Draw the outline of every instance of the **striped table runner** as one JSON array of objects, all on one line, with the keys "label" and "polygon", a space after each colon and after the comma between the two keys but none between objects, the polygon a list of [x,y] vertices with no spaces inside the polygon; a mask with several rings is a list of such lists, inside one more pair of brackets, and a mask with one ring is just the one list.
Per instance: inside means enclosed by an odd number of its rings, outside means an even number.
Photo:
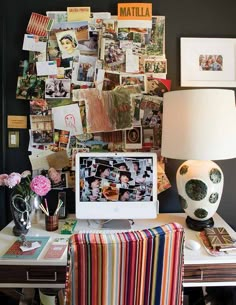
[{"label": "striped table runner", "polygon": [[65,302],[66,305],[177,305],[182,304],[183,254],[184,233],[183,227],[176,223],[172,223],[150,229],[120,233],[104,234],[106,233],[82,233],[72,235],[69,242],[67,268]]}]

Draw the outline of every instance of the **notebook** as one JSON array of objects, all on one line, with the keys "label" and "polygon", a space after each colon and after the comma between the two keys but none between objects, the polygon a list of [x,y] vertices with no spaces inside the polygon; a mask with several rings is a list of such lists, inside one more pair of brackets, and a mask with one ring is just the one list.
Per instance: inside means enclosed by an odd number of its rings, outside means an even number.
[{"label": "notebook", "polygon": [[210,243],[213,248],[225,246],[230,246],[234,244],[234,242],[233,240],[227,231],[224,227],[214,227],[212,228],[205,228],[204,230],[207,237]]}]

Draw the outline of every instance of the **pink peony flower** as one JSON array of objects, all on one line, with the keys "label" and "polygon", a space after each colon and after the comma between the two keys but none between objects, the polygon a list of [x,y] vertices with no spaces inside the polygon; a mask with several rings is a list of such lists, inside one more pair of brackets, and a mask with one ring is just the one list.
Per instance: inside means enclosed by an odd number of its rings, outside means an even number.
[{"label": "pink peony flower", "polygon": [[8,177],[8,175],[6,174],[1,174],[0,177],[0,186],[5,186],[5,181]]},{"label": "pink peony flower", "polygon": [[18,173],[12,172],[14,173],[12,173],[5,179],[4,180],[5,185],[9,187],[10,188],[12,188],[19,184],[21,181],[21,175]]},{"label": "pink peony flower", "polygon": [[39,175],[35,177],[31,180],[30,187],[37,195],[41,196],[45,196],[51,189],[51,183],[49,179],[42,175]]}]

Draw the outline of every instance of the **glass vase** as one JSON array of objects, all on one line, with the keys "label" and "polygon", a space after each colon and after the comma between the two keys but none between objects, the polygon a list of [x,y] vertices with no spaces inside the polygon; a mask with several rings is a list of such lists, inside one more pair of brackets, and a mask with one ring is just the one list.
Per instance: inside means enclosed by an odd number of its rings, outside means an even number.
[{"label": "glass vase", "polygon": [[41,197],[38,195],[36,195],[31,197],[30,202],[32,210],[30,218],[31,220],[31,224],[38,224],[40,220],[41,216],[41,210],[39,206],[41,203]]}]

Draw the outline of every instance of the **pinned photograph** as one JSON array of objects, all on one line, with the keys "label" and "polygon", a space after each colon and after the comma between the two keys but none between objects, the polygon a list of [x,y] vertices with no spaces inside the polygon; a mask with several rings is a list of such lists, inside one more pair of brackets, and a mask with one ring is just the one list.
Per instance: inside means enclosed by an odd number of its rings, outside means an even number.
[{"label": "pinned photograph", "polygon": [[120,81],[122,86],[131,86],[138,85],[143,93],[145,90],[145,76],[140,74],[139,75],[129,74],[121,74],[120,77],[121,81]]},{"label": "pinned photograph", "polygon": [[45,98],[51,99],[49,98],[56,98],[58,99],[61,98],[63,99],[68,98],[69,100],[70,96],[70,79],[65,79],[48,78],[46,81]]},{"label": "pinned photograph", "polygon": [[88,55],[97,55],[98,53],[98,32],[92,31],[90,31],[89,34],[89,38],[85,40],[79,40],[78,43],[78,49],[79,49],[81,54]]},{"label": "pinned photograph", "polygon": [[116,72],[105,72],[103,82],[103,86],[102,90],[107,91],[115,89],[115,87],[119,86],[120,84],[120,74]]},{"label": "pinned photograph", "polygon": [[143,72],[148,73],[167,73],[167,60],[165,59],[160,59],[157,57],[153,57],[155,58],[145,59],[144,61],[144,65],[145,71]]},{"label": "pinned photograph", "polygon": [[152,95],[156,95],[160,97],[163,97],[163,94],[166,92],[170,91],[171,87],[171,80],[158,78],[148,77],[146,81],[146,90],[147,94]]},{"label": "pinned photograph", "polygon": [[35,100],[31,100],[30,103],[30,114],[33,115],[46,115],[50,114],[49,112],[48,105],[47,101],[44,99],[37,99]]},{"label": "pinned photograph", "polygon": [[67,187],[67,180],[66,173],[64,173],[51,167],[51,168],[48,169],[48,176],[51,182],[51,188],[54,189],[62,189]]},{"label": "pinned photograph", "polygon": [[97,58],[98,57],[81,55],[79,58],[79,62],[78,63],[74,63],[73,67],[72,76],[72,82],[75,84],[81,84],[81,82],[88,83],[90,83],[94,81],[95,73],[95,69]]},{"label": "pinned photograph", "polygon": [[28,74],[25,78],[20,76],[18,78],[16,92],[16,99],[24,99],[28,100],[37,99],[44,99],[45,95],[45,77],[39,77],[36,75],[32,75]]}]

